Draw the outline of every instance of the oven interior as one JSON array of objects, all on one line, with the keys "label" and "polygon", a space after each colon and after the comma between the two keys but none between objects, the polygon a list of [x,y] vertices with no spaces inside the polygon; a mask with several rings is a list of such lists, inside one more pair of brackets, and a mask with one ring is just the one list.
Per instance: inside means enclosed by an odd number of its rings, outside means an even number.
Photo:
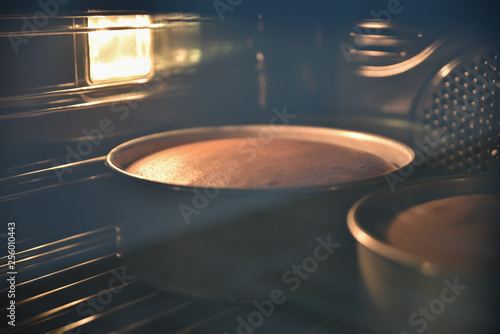
[{"label": "oven interior", "polygon": [[[53,7],[13,7],[1,18],[0,115],[1,146],[0,183],[2,314],[8,307],[7,222],[16,222],[16,327],[8,326],[4,318],[1,331],[21,333],[223,333],[385,333],[416,329],[385,319],[351,301],[359,295],[331,301],[320,296],[306,303],[285,303],[276,307],[273,314],[254,327],[240,325],[256,308],[251,302],[197,298],[168,289],[157,290],[143,283],[148,273],[136,276],[128,275],[117,256],[115,217],[112,202],[113,177],[104,164],[106,154],[118,144],[147,134],[199,126],[268,124],[274,109],[287,110],[296,117],[289,121],[295,125],[310,125],[369,132],[399,140],[419,152],[424,161],[393,186],[430,176],[499,173],[500,139],[500,48],[494,1],[471,7],[446,1],[423,3],[385,1],[348,4],[297,1],[276,3],[236,1],[150,3],[114,2],[113,8],[49,1]],[[358,276],[345,284],[359,284]]]}]

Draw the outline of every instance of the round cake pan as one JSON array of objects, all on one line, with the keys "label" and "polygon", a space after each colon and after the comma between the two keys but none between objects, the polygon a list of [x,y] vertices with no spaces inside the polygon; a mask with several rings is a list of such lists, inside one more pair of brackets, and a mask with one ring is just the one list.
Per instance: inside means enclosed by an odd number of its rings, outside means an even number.
[{"label": "round cake pan", "polygon": [[[405,333],[492,333],[499,328],[495,306],[500,295],[498,284],[499,275],[498,268],[481,272],[465,269],[456,269],[421,258],[393,247],[386,242],[385,235],[388,225],[396,215],[407,209],[426,202],[456,196],[479,194],[500,194],[500,179],[498,175],[465,175],[433,178],[411,182],[400,187],[394,192],[385,189],[366,196],[355,203],[348,213],[348,226],[357,243],[357,255],[362,281],[364,300],[368,310],[379,314],[378,330]],[[424,240],[421,247],[425,247]]]},{"label": "round cake pan", "polygon": [[[196,128],[172,131],[147,136],[127,142],[113,149],[107,156],[106,164],[115,175],[115,203],[118,249],[120,256],[132,272],[140,273],[148,284],[161,288],[168,288],[198,296],[250,300],[269,297],[273,290],[281,290],[288,299],[315,298],[338,294],[349,295],[356,286],[356,269],[353,240],[346,227],[345,219],[348,209],[357,199],[370,192],[387,186],[384,175],[346,183],[307,187],[268,189],[222,189],[190,187],[151,181],[127,172],[126,168],[135,161],[149,154],[174,146],[213,139],[230,138],[259,138],[263,132],[272,131],[272,137],[332,143],[372,153],[401,168],[410,164],[415,155],[408,147],[391,139],[362,133],[324,128],[297,126],[270,127],[265,125]],[[189,209],[182,214],[180,208]]]}]

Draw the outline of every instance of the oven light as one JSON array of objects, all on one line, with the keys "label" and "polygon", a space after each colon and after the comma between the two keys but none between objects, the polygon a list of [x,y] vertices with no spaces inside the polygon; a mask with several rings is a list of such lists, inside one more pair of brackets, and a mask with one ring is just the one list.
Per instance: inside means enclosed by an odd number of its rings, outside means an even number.
[{"label": "oven light", "polygon": [[[90,81],[94,84],[99,84],[140,79],[148,77],[152,74],[153,68],[153,54],[151,45],[152,41],[151,30],[147,27],[151,25],[151,18],[147,15],[138,15],[130,16],[97,16],[88,18],[88,28],[104,29],[98,31],[90,32],[88,36],[88,71]],[[128,26],[132,29],[116,30],[105,30],[111,28],[127,28]]]}]

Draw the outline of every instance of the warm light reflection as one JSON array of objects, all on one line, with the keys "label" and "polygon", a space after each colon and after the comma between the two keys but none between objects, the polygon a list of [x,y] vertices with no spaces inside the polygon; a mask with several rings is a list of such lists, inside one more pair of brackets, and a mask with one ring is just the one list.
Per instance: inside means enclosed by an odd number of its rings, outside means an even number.
[{"label": "warm light reflection", "polygon": [[355,139],[364,140],[369,139],[369,136],[368,136],[364,134],[354,132],[350,132],[349,134],[348,132],[348,136],[351,138]]},{"label": "warm light reflection", "polygon": [[196,63],[200,61],[201,59],[201,50],[197,49],[192,49],[189,56],[189,61],[192,63]]},{"label": "warm light reflection", "polygon": [[[356,54],[368,57],[392,57],[398,54],[393,53],[394,52],[383,51],[363,50],[355,50],[358,52],[355,52]],[[402,58],[403,57],[407,54],[404,52],[400,52],[399,54]]]},{"label": "warm light reflection", "polygon": [[267,98],[267,93],[266,95],[267,87],[267,83],[265,71],[264,56],[262,52],[257,52],[256,54],[256,58],[258,62],[256,69],[258,73],[259,98],[259,106],[261,109],[265,109],[267,104],[266,102]]},{"label": "warm light reflection", "polygon": [[391,27],[391,25],[390,24],[383,21],[367,21],[359,24],[357,25],[361,28],[374,29],[382,29]]},{"label": "warm light reflection", "polygon": [[173,52],[173,56],[174,62],[184,64],[193,63],[191,64],[198,63],[201,59],[201,50],[197,49],[188,50],[184,49],[179,49],[174,51]]},{"label": "warm light reflection", "polygon": [[413,68],[421,63],[429,57],[443,42],[442,40],[439,40],[434,43],[426,48],[418,54],[411,58],[399,63],[391,65],[383,66],[361,66],[358,72],[362,75],[369,77],[383,77],[395,75],[402,73]]},{"label": "warm light reflection", "polygon": [[185,62],[187,58],[187,50],[185,49],[179,49],[174,52],[174,60],[177,62]]},{"label": "warm light reflection", "polygon": [[452,64],[447,64],[440,70],[439,75],[443,78],[445,78],[451,71],[453,67]]},{"label": "warm light reflection", "polygon": [[364,47],[369,46],[381,46],[388,47],[397,46],[399,45],[401,41],[397,38],[393,38],[382,35],[371,35],[365,34],[367,35],[355,35],[354,38],[354,42],[358,45],[363,45]]},{"label": "warm light reflection", "polygon": [[88,18],[88,27],[102,29],[120,27],[130,27],[133,29],[119,30],[105,30],[90,32],[88,38],[89,74],[89,78],[92,83],[103,83],[142,78],[150,75],[153,69],[151,29],[145,28],[139,29],[139,27],[149,27],[152,21],[148,15],[135,15],[133,16],[97,16]]},{"label": "warm light reflection", "polygon": [[[202,53],[200,46],[201,30],[200,22],[194,20],[196,16],[174,17],[180,21],[172,20],[170,15],[164,29],[156,31],[155,40],[155,67],[157,72],[162,73],[172,73],[181,70],[187,69],[191,70],[195,68],[194,65],[198,64],[206,55]],[[207,53],[211,53],[209,49]]]}]

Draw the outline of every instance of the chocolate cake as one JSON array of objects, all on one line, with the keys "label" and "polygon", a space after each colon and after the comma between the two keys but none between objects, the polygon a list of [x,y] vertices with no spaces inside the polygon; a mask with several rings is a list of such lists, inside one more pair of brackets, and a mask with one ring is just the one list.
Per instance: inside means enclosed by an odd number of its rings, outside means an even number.
[{"label": "chocolate cake", "polygon": [[500,195],[488,194],[473,195],[450,197],[432,201],[411,207],[397,215],[389,225],[386,236],[388,243],[397,248],[426,260],[446,266],[461,269],[484,270],[494,269],[498,264],[498,255],[500,255],[500,240],[499,236],[500,228]]},{"label": "chocolate cake", "polygon": [[258,138],[230,138],[196,142],[168,148],[146,156],[131,164],[125,171],[147,179],[177,185],[201,187],[251,189],[263,189],[328,185],[364,179],[390,172],[396,169],[395,165],[369,153],[339,145],[312,141],[285,139],[273,139],[264,141]]}]

